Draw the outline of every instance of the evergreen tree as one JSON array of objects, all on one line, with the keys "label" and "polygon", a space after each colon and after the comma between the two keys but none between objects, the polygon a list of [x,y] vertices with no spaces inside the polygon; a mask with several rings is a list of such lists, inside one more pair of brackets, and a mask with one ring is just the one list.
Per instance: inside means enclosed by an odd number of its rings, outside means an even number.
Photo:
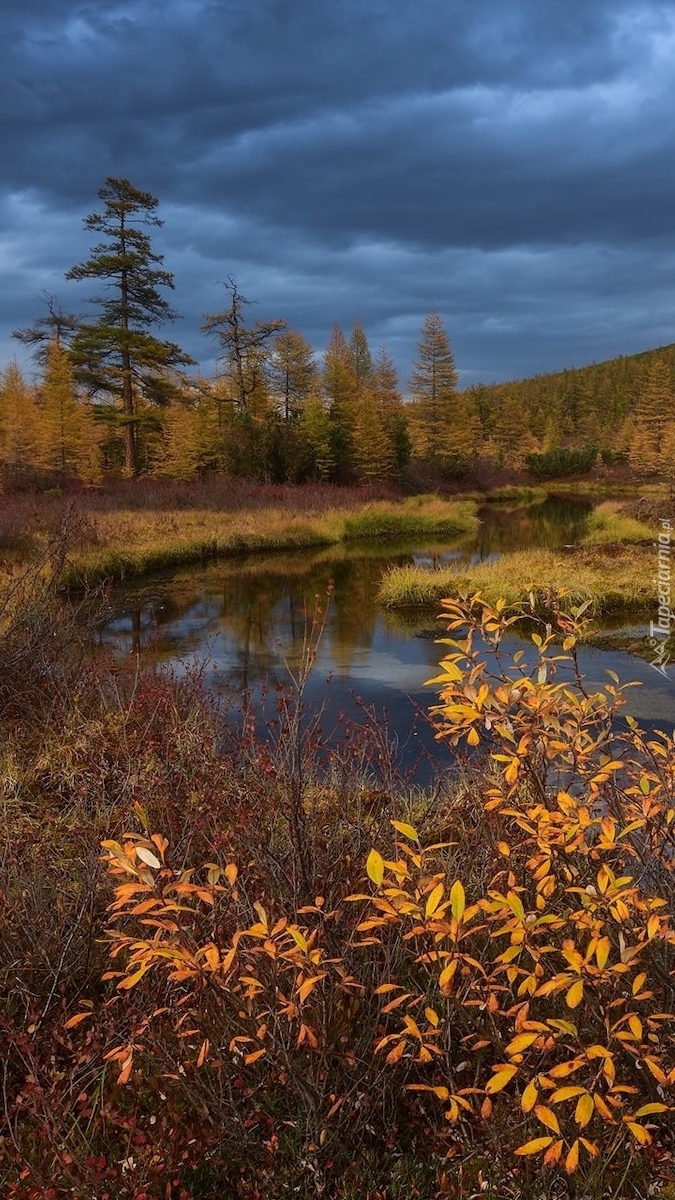
[{"label": "evergreen tree", "polygon": [[161,267],[162,257],[152,251],[150,237],[138,224],[155,227],[163,224],[154,214],[158,201],[150,193],[139,191],[128,180],[108,177],[98,194],[104,205],[103,213],[90,213],[85,219],[85,228],[103,236],[105,240],[95,246],[88,261],[72,267],[65,278],[77,280],[92,278],[107,281],[109,294],[93,301],[101,310],[100,320],[93,323],[82,323],[72,342],[72,355],[78,377],[93,393],[102,392],[121,399],[125,446],[125,469],[130,476],[138,472],[137,411],[141,400],[165,403],[170,397],[167,376],[172,368],[193,362],[176,344],[158,339],[149,332],[151,327],[175,319],[175,314],[158,289],[174,287],[172,275]]},{"label": "evergreen tree", "polygon": [[219,339],[221,350],[219,357],[223,363],[225,377],[241,414],[256,406],[262,408],[260,397],[263,392],[267,396],[265,373],[268,356],[268,342],[287,327],[283,320],[277,319],[267,322],[256,321],[252,326],[245,323],[245,309],[254,303],[242,295],[235,280],[229,278],[225,285],[231,301],[228,308],[215,314],[206,314],[202,327],[205,332],[215,334]]},{"label": "evergreen tree", "polygon": [[272,389],[280,404],[280,410],[285,420],[297,419],[304,404],[310,395],[316,392],[318,381],[318,371],[312,348],[301,333],[289,330],[279,334],[274,341],[269,363],[269,373]]}]

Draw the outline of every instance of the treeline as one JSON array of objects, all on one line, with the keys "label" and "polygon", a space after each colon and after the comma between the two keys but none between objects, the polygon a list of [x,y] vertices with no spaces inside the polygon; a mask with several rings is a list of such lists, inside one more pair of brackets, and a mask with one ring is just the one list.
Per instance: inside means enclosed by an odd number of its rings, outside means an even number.
[{"label": "treeline", "polygon": [[480,419],[483,450],[506,466],[521,466],[532,455],[544,453],[548,455],[560,448],[578,450],[594,447],[607,464],[623,460],[642,474],[669,473],[675,454],[675,343],[630,356],[623,356],[600,363],[506,383],[475,386],[463,393],[465,401],[475,407]]},{"label": "treeline", "polygon": [[184,480],[213,470],[275,482],[396,480],[416,471],[428,481],[461,476],[478,459],[499,468],[525,468],[540,476],[586,470],[601,452],[606,462],[627,461],[642,474],[667,473],[675,456],[674,346],[573,371],[460,391],[454,357],[440,314],[432,312],[424,320],[404,399],[395,366],[384,346],[373,354],[358,316],[349,335],[335,322],[321,360],[302,333],[288,328],[281,318],[265,322],[250,319],[251,304],[231,277],[225,284],[227,303],[223,311],[205,315],[202,330],[219,344],[215,379],[188,371],[197,364],[174,342],[160,339],[152,330],[176,318],[163,293],[175,285],[152,246],[147,227],[158,226],[157,198],[111,176],[99,193],[104,208],[85,217],[85,228],[103,237],[86,261],[67,270],[66,279],[101,281],[105,290],[89,319],[65,312],[48,296],[48,313],[14,335],[32,348],[41,371],[37,383],[28,383],[14,362],[0,375],[0,468],[6,481],[45,476],[96,482],[106,473],[151,474]]}]

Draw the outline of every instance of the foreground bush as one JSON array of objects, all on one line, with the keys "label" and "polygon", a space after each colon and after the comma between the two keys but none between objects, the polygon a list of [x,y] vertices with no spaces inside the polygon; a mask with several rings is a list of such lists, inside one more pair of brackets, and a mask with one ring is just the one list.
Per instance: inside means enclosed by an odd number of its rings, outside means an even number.
[{"label": "foreground bush", "polygon": [[[102,802],[66,836],[51,823],[36,873],[16,836],[2,882],[19,906],[29,880],[45,879],[44,856],[52,863],[46,889],[80,907],[70,926],[78,957],[70,959],[68,927],[59,932],[57,982],[41,980],[39,968],[1,1026],[8,1046],[5,1092],[7,1131],[0,1146],[0,1179],[10,1200],[73,1196],[83,1200],[209,1200],[221,1197],[331,1196],[343,1200],[475,1195],[536,1200],[550,1195],[613,1196],[668,1195],[675,1058],[672,911],[675,748],[666,736],[644,737],[634,723],[617,732],[624,694],[614,679],[602,693],[588,694],[575,660],[584,613],[531,624],[532,656],[506,654],[508,632],[525,614],[476,599],[444,605],[451,637],[438,681],[442,693],[435,711],[439,739],[461,754],[451,791],[405,798],[371,779],[340,773],[340,755],[317,770],[318,731],[303,731],[299,706],[321,626],[311,629],[292,693],[280,693],[270,736],[261,744],[246,727],[236,742],[224,740],[217,713],[195,680],[185,686],[155,675],[98,687],[78,700],[80,749]],[[99,878],[92,851],[98,827],[113,894]],[[15,926],[6,980],[25,949],[25,936]],[[54,758],[40,781],[58,772]]]}]

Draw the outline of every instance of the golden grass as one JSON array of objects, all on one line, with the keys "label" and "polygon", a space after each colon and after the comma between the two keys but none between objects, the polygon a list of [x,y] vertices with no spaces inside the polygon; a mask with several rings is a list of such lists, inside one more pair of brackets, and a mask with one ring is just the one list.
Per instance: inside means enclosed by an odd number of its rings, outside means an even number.
[{"label": "golden grass", "polygon": [[330,509],[322,513],[290,514],[287,508],[264,507],[249,511],[222,512],[212,509],[139,510],[130,509],[98,513],[90,518],[89,542],[71,553],[67,581],[76,585],[140,575],[150,571],[211,558],[249,552],[329,546],[364,539],[446,538],[476,528],[475,504],[443,501],[434,496],[413,498],[398,502],[380,502],[357,506],[351,511]]},{"label": "golden grass", "polygon": [[544,549],[518,551],[503,555],[496,561],[471,565],[461,563],[438,569],[411,566],[391,568],[383,577],[378,596],[381,603],[387,607],[428,606],[436,604],[443,598],[469,594],[480,590],[486,600],[493,603],[501,597],[509,603],[526,601],[533,592],[537,609],[545,612],[552,591],[559,590],[565,593],[564,605],[571,607],[590,599],[592,611],[599,614],[626,609],[645,608],[656,604],[656,588],[653,580],[655,563],[653,549],[633,546],[613,547],[609,550],[586,548],[569,553]]},{"label": "golden grass", "polygon": [[653,527],[630,516],[625,515],[622,511],[622,502],[608,500],[597,506],[589,516],[587,522],[587,531],[583,539],[583,544],[588,546],[619,542],[624,543],[650,543],[656,540],[658,531]]}]

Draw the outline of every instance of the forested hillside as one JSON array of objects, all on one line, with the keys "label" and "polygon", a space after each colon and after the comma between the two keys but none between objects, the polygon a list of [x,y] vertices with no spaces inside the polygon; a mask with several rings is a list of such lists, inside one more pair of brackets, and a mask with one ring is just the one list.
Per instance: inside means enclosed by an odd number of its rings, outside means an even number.
[{"label": "forested hillside", "polygon": [[103,237],[86,260],[65,271],[67,280],[94,280],[104,290],[89,316],[78,317],[47,296],[48,312],[15,335],[34,352],[38,377],[29,383],[14,361],[0,374],[0,468],[5,484],[73,479],[96,484],[105,474],[134,476],[142,472],[181,480],[215,470],[273,482],[400,480],[411,475],[434,482],[463,476],[475,463],[550,476],[588,471],[600,453],[605,463],[626,462],[641,475],[669,475],[675,455],[674,345],[585,367],[508,383],[458,390],[458,373],[448,334],[437,311],[426,315],[407,379],[401,381],[385,346],[373,352],[358,315],[348,336],[336,321],[320,360],[303,333],[289,328],[282,317],[263,322],[252,317],[252,304],[232,277],[225,282],[225,308],[204,316],[202,330],[216,345],[217,372],[209,379],[175,342],[161,339],[155,330],[177,317],[162,293],[174,287],[173,277],[153,250],[147,228],[159,225],[156,198],[112,176],[98,193],[104,207],[85,218],[85,228]]}]

